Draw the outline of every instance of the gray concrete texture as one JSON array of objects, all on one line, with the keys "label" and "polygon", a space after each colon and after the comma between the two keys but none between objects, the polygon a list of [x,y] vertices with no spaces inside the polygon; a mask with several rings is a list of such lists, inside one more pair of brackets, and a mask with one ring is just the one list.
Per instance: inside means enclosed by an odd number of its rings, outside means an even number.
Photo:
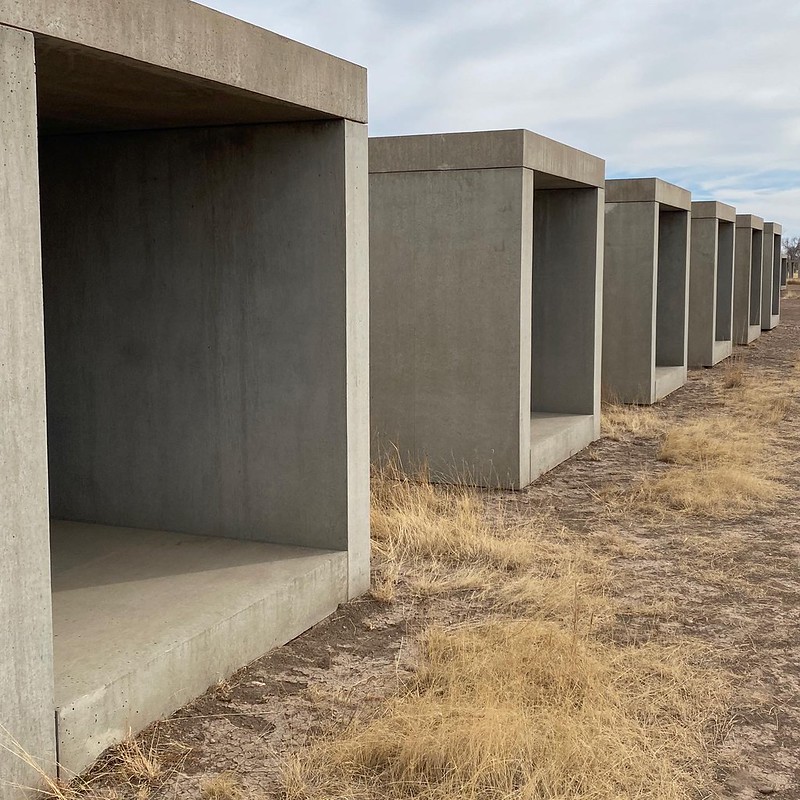
[{"label": "gray concrete texture", "polygon": [[[0,195],[15,199],[0,206],[0,298],[0,409],[0,623],[10,643],[0,655],[0,724],[51,772],[56,758],[56,735],[65,769],[82,769],[104,746],[181,704],[187,697],[275,644],[287,640],[369,586],[368,241],[366,87],[365,70],[183,0],[137,0],[121,4],[92,0],[0,1],[0,139],[5,165],[0,172]],[[53,662],[48,518],[100,524],[98,543],[113,528],[144,541],[143,529],[212,537],[231,550],[269,542],[273,561],[284,545],[322,555],[327,567],[310,583],[277,566],[262,585],[250,640],[238,648],[235,622],[212,621],[198,599],[195,622],[206,629],[185,664],[171,648],[149,653],[150,665],[121,692],[92,684],[83,660]],[[104,579],[113,598],[113,576],[100,577],[96,560],[74,574],[87,599],[58,633],[60,654],[81,645],[69,640],[98,613],[90,589]],[[7,800],[34,778],[19,759],[0,749],[0,799]],[[54,682],[62,704],[64,685],[86,686],[86,697],[69,697],[69,707],[89,709],[78,715],[56,707]],[[54,551],[71,550],[58,524],[53,529]],[[56,592],[52,618],[65,619],[64,593]],[[130,615],[107,620],[108,628],[133,623]],[[233,588],[215,584],[213,595]]]},{"label": "gray concrete texture", "polygon": [[772,330],[780,323],[780,294],[781,276],[782,228],[780,224],[772,222],[764,222],[764,232],[762,262],[761,324],[762,330]]},{"label": "gray concrete texture", "polygon": [[603,161],[524,130],[370,139],[371,399],[374,459],[397,452],[409,470],[426,463],[434,479],[520,488],[599,436],[599,348],[602,266]]},{"label": "gray concrete texture", "polygon": [[690,222],[691,196],[688,191],[655,178],[609,180],[606,184],[604,289],[603,294],[603,351],[602,382],[604,395],[617,402],[651,404],[685,383],[687,372]]},{"label": "gray concrete texture", "polygon": [[733,343],[733,292],[735,228],[736,210],[731,206],[716,202],[692,202],[688,348],[688,366],[693,367],[710,367],[731,355]]},{"label": "gray concrete texture", "polygon": [[[0,26],[0,148],[2,152],[0,180],[0,259],[0,447],[0,630],[3,636],[0,651],[0,725],[51,773],[55,761],[52,645],[48,516],[46,424],[36,122],[36,92],[33,36]],[[16,786],[32,786],[37,776],[19,758],[0,748],[0,797],[9,800],[17,795]]]},{"label": "gray concrete texture", "polygon": [[761,308],[763,237],[764,222],[762,218],[749,214],[737,214],[736,219],[734,298],[734,343],[745,346],[761,336]]}]

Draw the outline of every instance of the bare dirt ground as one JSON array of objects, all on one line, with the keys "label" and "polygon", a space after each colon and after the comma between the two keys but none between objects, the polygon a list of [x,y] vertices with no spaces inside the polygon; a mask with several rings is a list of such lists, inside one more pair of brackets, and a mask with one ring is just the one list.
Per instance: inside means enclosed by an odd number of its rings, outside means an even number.
[{"label": "bare dirt ground", "polygon": [[[591,539],[599,531],[616,536],[608,552],[615,575],[609,591],[624,602],[614,635],[624,639],[668,641],[686,636],[708,643],[720,664],[734,675],[733,700],[722,729],[709,738],[709,756],[718,763],[716,797],[738,800],[768,796],[800,800],[800,497],[794,465],[777,478],[786,488],[785,496],[771,509],[725,519],[682,513],[655,515],[617,513],[606,492],[631,488],[640,477],[666,468],[658,459],[659,443],[651,436],[631,435],[618,442],[605,438],[521,493],[504,495],[509,510],[522,517],[532,508],[550,507],[572,529]],[[146,751],[153,743],[172,768],[138,794],[159,798],[221,797],[208,782],[215,775],[230,774],[245,797],[282,798],[280,771],[286,757],[331,733],[396,691],[398,681],[414,667],[414,636],[432,622],[455,625],[476,611],[456,593],[432,597],[399,590],[390,603],[367,599],[353,603],[290,644],[262,658],[138,738]],[[780,376],[791,373],[800,360],[800,297],[785,300],[781,325],[747,348],[737,348],[737,359],[745,372]],[[656,414],[669,424],[718,406],[724,393],[722,369],[691,371],[688,384],[658,406]],[[800,452],[799,400],[779,431],[785,449]],[[118,779],[104,785],[109,795],[136,796],[137,791]]]}]

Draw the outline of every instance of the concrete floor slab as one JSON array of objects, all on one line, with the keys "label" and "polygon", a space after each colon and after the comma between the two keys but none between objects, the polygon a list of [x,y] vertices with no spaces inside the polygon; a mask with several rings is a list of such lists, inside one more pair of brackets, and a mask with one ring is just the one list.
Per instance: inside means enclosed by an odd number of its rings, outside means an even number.
[{"label": "concrete floor slab", "polygon": [[665,397],[685,384],[687,379],[687,368],[684,366],[658,366],[655,368],[654,387],[653,394],[656,402]]},{"label": "concrete floor slab", "polygon": [[333,612],[347,597],[347,553],[207,537],[67,522],[51,523],[56,717],[59,759],[65,769],[76,773],[86,767],[107,747],[180,707],[215,682],[272,648],[287,642]]},{"label": "concrete floor slab", "polygon": [[716,364],[725,359],[731,356],[733,348],[732,341],[715,341],[713,351],[713,364]]},{"label": "concrete floor slab", "polygon": [[599,433],[596,429],[596,415],[585,415],[533,412],[531,416],[531,478],[534,479],[552,469],[560,463],[579,452],[598,438]]}]

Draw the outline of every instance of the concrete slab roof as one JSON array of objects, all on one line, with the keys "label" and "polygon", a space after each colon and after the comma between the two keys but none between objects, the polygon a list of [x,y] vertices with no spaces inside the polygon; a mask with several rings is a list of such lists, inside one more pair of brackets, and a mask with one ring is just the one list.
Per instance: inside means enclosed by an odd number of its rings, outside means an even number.
[{"label": "concrete slab roof", "polygon": [[526,130],[511,130],[489,131],[370,138],[370,173],[461,170],[522,167],[533,170],[537,177],[536,186],[540,188],[558,188],[572,186],[604,187],[605,161],[597,157]]},{"label": "concrete slab roof", "polygon": [[736,211],[735,207],[716,201],[695,201],[691,203],[692,219],[717,219],[723,221],[735,223],[736,219]]},{"label": "concrete slab roof", "polygon": [[663,206],[678,210],[691,211],[691,192],[683,188],[657,178],[629,178],[606,180],[606,202],[618,203],[623,202],[656,202]]},{"label": "concrete slab roof", "polygon": [[773,235],[782,235],[782,225],[778,223],[772,222],[764,222],[764,231]]},{"label": "concrete slab roof", "polygon": [[750,228],[756,230],[763,230],[764,226],[764,220],[758,216],[747,214],[737,214],[736,219],[736,228]]},{"label": "concrete slab roof", "polygon": [[40,123],[45,132],[113,130],[343,118],[367,122],[366,69],[186,0],[0,0],[0,24],[32,33],[35,41]]}]

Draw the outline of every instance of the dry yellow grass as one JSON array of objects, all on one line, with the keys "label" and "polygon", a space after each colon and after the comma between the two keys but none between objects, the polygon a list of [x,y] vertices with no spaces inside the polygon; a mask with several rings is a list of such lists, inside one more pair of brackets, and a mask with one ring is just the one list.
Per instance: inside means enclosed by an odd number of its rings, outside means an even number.
[{"label": "dry yellow grass", "polygon": [[[382,571],[394,569],[393,592],[434,594],[465,591],[476,623],[447,630],[435,625],[420,638],[415,676],[376,712],[290,759],[284,774],[288,800],[415,798],[426,800],[517,798],[522,799],[609,800],[625,797],[683,800],[712,780],[704,739],[725,699],[726,676],[705,664],[705,655],[694,646],[620,646],[605,635],[614,619],[614,604],[605,591],[612,574],[608,562],[544,509],[532,509],[524,523],[510,517],[495,497],[462,487],[445,487],[404,480],[395,472],[374,479],[373,532]],[[386,596],[386,580],[380,580],[380,593]]]},{"label": "dry yellow grass", "polygon": [[390,467],[374,476],[371,522],[376,565],[372,593],[379,602],[392,602],[400,582],[411,594],[430,595],[467,592],[476,603],[493,610],[567,619],[572,615],[577,597],[598,619],[609,617],[602,590],[609,578],[607,560],[580,544],[548,510],[530,509],[524,520],[512,519],[497,499],[468,487],[436,485],[403,478],[396,468]]},{"label": "dry yellow grass", "polygon": [[229,774],[220,774],[204,780],[201,790],[201,800],[241,800],[243,797],[243,793],[238,782],[235,777]]},{"label": "dry yellow grass", "polygon": [[655,437],[664,432],[665,422],[657,407],[628,405],[612,402],[605,402],[602,409],[601,426],[603,436],[616,441],[620,441],[630,436],[649,437]]},{"label": "dry yellow grass", "polygon": [[726,698],[726,682],[721,674],[703,667],[703,653],[692,647],[625,647],[594,640],[552,623],[519,620],[489,623],[457,631],[430,630],[424,638],[421,664],[413,682],[372,721],[355,725],[345,734],[292,761],[285,772],[289,800],[321,800],[325,798],[414,798],[430,800],[502,798],[592,800],[626,798],[678,800],[697,796],[708,784],[705,741]]}]

